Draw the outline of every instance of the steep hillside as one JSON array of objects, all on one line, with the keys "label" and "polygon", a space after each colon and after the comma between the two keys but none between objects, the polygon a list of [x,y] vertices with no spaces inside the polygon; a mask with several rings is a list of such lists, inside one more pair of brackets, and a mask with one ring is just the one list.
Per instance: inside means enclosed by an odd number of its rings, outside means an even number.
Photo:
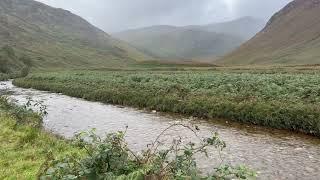
[{"label": "steep hillside", "polygon": [[258,19],[251,17],[244,17],[230,21],[219,23],[215,23],[199,26],[187,26],[184,28],[189,28],[201,30],[211,32],[222,33],[231,35],[239,37],[243,39],[248,40],[251,38],[265,26],[266,22],[260,19]]},{"label": "steep hillside", "polygon": [[294,0],[272,17],[265,28],[252,39],[230,54],[220,60],[217,61],[217,63],[229,65],[239,65],[258,64],[262,65],[267,64],[320,64],[320,0]]},{"label": "steep hillside", "polygon": [[51,7],[32,0],[0,0],[0,46],[8,45],[14,47],[18,52],[28,54],[33,60],[35,66],[42,67],[85,67],[121,65],[132,61],[145,58],[144,54],[124,43],[118,40],[114,39],[110,36],[97,28],[93,26],[79,16],[75,15],[68,11]]},{"label": "steep hillside", "polygon": [[169,26],[164,25],[160,26],[155,26],[131,30],[126,31],[114,34],[114,36],[127,42],[153,57],[163,59],[212,59],[215,57],[219,57],[233,50],[250,38],[257,32],[262,29],[264,23],[261,21],[253,18],[245,17],[233,21],[222,23],[199,26],[187,26],[183,27]]}]

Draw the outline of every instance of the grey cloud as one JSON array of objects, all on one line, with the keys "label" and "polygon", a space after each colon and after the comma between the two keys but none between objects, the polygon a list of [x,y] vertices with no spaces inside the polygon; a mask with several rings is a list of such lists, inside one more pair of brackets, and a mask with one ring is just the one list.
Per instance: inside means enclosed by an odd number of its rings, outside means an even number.
[{"label": "grey cloud", "polygon": [[234,0],[235,2],[235,15],[236,17],[239,16],[251,15],[257,17],[263,18],[264,19],[268,18],[287,4],[292,0],[268,0],[264,1],[258,0]]},{"label": "grey cloud", "polygon": [[122,30],[146,26],[162,24],[171,25],[180,25],[203,24],[233,19],[244,16],[252,16],[266,19],[291,0],[269,0],[265,1],[259,0],[67,0],[38,0],[52,6],[67,9],[83,17],[92,23],[108,32],[120,31]]}]

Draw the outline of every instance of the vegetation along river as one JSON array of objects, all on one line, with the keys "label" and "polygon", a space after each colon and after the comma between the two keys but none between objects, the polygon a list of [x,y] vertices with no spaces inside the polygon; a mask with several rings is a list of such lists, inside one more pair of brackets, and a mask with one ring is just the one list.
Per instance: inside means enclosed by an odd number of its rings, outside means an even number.
[{"label": "vegetation along river", "polygon": [[[128,125],[127,135],[126,138],[130,146],[135,150],[139,150],[143,149],[150,143],[166,128],[173,123],[179,121],[196,125],[201,129],[200,135],[205,136],[209,136],[213,132],[218,132],[222,140],[227,143],[227,148],[219,155],[214,149],[210,154],[210,158],[199,157],[198,163],[204,171],[209,170],[215,164],[220,163],[245,164],[259,172],[259,179],[320,179],[320,139],[315,137],[291,132],[235,123],[228,122],[224,120],[204,120],[173,115],[147,112],[131,108],[126,108],[94,102],[89,102],[78,98],[74,98],[59,94],[15,87],[10,81],[0,82],[0,93],[4,91],[10,91],[10,97],[18,102],[17,103],[22,104],[26,102],[29,96],[34,100],[41,100],[47,107],[48,114],[44,120],[44,127],[48,130],[70,139],[77,132],[96,128],[98,133],[102,135],[108,132],[112,132],[125,129]],[[167,133],[170,137],[175,136],[180,136],[188,138],[192,138],[190,131],[179,127]]]}]

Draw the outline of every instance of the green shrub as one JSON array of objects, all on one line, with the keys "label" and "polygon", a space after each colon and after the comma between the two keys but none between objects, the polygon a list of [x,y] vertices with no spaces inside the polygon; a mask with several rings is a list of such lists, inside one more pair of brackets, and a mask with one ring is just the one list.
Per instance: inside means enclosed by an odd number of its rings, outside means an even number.
[{"label": "green shrub", "polygon": [[62,159],[51,159],[45,163],[45,167],[40,175],[40,179],[142,179],[189,179],[222,179],[233,178],[242,179],[255,178],[256,174],[252,171],[244,166],[233,167],[228,165],[224,165],[213,169],[213,173],[207,177],[203,176],[197,167],[194,156],[200,154],[207,156],[207,148],[214,147],[220,151],[226,147],[225,143],[215,134],[209,138],[200,139],[198,143],[189,142],[191,143],[184,144],[182,139],[173,139],[172,145],[163,145],[159,141],[162,135],[168,130],[177,126],[182,126],[188,129],[196,135],[196,129],[190,127],[183,124],[174,124],[161,133],[157,139],[145,150],[139,156],[130,150],[124,138],[126,132],[120,132],[108,134],[105,138],[101,138],[92,131],[78,134],[74,141],[77,146],[85,150],[86,154],[82,159],[77,156],[67,156]]}]

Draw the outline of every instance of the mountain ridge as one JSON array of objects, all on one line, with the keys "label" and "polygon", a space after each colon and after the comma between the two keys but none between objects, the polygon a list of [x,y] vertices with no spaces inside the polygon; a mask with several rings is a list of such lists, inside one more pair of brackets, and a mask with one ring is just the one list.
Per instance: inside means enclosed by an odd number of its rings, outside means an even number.
[{"label": "mountain ridge", "polygon": [[241,38],[247,40],[253,37],[257,32],[263,28],[266,23],[263,19],[256,18],[249,16],[245,16],[239,18],[223,22],[213,23],[202,25],[189,26],[185,26],[185,28],[194,28],[210,32],[222,33],[240,37]]},{"label": "mountain ridge", "polygon": [[35,62],[35,66],[40,67],[53,67],[57,68],[74,67],[92,67],[122,65],[147,58],[145,55],[129,45],[112,37],[108,34],[94,26],[84,19],[79,16],[74,14],[69,11],[58,8],[54,8],[37,1],[29,0],[0,0],[0,46],[8,45],[14,47],[18,53],[24,53],[29,55]]},{"label": "mountain ridge", "polygon": [[[210,59],[221,56],[237,47],[255,34],[247,35],[242,35],[230,33],[230,34],[224,32],[227,27],[232,26],[230,23],[236,24],[237,20],[236,20],[226,22],[217,24],[211,24],[200,26],[182,26],[158,25],[128,30],[113,34],[112,35],[128,43],[147,54],[156,58],[161,59]],[[244,25],[247,29],[255,29],[251,31],[258,32],[264,23],[260,23],[260,25],[256,25],[258,21],[253,18],[247,21],[256,22],[251,26],[244,24],[238,23],[237,26],[231,29],[238,29]],[[241,21],[248,19],[248,17],[238,19]],[[214,28],[213,25],[217,25]],[[214,31],[215,28],[217,32]]]},{"label": "mountain ridge", "polygon": [[262,65],[277,64],[282,65],[316,64],[320,63],[320,0],[295,0],[291,2],[278,12],[274,14],[263,30],[259,32],[256,36],[244,44],[234,51],[217,61],[218,64],[231,65]]}]

